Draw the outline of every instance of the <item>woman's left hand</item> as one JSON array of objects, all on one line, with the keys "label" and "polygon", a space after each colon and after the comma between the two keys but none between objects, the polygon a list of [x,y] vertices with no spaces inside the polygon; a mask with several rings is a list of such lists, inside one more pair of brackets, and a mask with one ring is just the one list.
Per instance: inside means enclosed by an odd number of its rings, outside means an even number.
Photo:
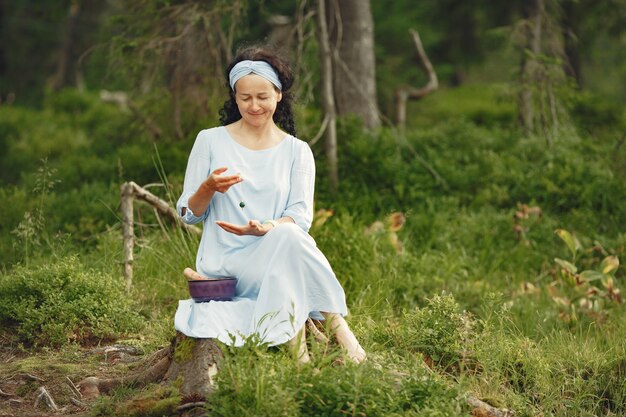
[{"label": "woman's left hand", "polygon": [[272,229],[274,226],[270,224],[262,224],[257,220],[250,220],[248,224],[242,225],[237,225],[232,223],[221,221],[216,221],[217,225],[226,231],[238,235],[250,235],[261,236],[265,235],[268,231]]}]

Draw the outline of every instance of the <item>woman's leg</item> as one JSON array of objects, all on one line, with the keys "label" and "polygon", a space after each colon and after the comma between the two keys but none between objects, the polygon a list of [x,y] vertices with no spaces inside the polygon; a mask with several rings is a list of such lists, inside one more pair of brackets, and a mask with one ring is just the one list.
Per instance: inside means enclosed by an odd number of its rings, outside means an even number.
[{"label": "woman's leg", "polygon": [[297,360],[299,364],[309,363],[310,359],[306,343],[306,323],[301,329],[295,336],[295,337],[288,342],[293,355]]},{"label": "woman's leg", "polygon": [[357,364],[363,362],[366,358],[366,354],[364,350],[361,346],[345,320],[340,314],[323,312],[321,313],[328,322],[330,330],[335,336],[339,345],[347,351],[348,358]]}]

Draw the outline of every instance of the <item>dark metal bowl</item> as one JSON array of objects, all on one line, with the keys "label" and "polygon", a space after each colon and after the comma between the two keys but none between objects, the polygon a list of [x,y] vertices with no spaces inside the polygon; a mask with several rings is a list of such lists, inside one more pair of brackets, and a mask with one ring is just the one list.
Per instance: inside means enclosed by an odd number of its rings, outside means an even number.
[{"label": "dark metal bowl", "polygon": [[237,279],[228,277],[226,278],[217,278],[197,280],[188,280],[189,292],[194,301],[198,302],[219,301],[230,301],[235,295],[235,291]]}]

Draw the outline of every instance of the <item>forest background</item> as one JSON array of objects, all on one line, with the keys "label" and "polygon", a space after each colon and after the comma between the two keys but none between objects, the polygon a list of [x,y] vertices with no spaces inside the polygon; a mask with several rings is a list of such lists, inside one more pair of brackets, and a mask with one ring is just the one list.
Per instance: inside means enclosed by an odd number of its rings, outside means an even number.
[{"label": "forest background", "polygon": [[[135,241],[132,283],[124,275],[119,186],[132,180],[172,204],[180,192],[188,153],[198,130],[218,124],[218,111],[227,95],[223,70],[238,46],[266,39],[280,46],[295,63],[298,137],[310,143],[317,159],[316,221],[311,231],[347,292],[351,322],[370,357],[363,366],[333,365],[342,352],[318,348],[312,339],[313,366],[297,368],[287,353],[254,346],[226,351],[216,391],[206,404],[212,415],[469,415],[468,394],[518,415],[624,415],[626,411],[626,327],[622,299],[626,214],[626,5],[623,0],[445,1],[220,1],[126,0],[42,2],[17,0],[0,2],[0,411],[5,415],[46,415],[45,409],[32,407],[40,382],[22,376],[40,376],[66,415],[172,415],[181,397],[174,386],[122,387],[88,405],[70,401],[73,392],[64,379],[126,374],[133,364],[112,363],[90,351],[114,342],[134,347],[143,356],[170,342],[177,300],[189,297],[181,269],[194,264],[197,237],[175,227],[146,204],[135,203]],[[417,30],[438,82],[417,100],[408,100],[405,123],[397,123],[397,95],[402,86],[433,86],[409,30]],[[330,111],[326,100],[323,39],[329,40],[333,84]],[[356,82],[340,79],[344,66],[354,69]],[[321,20],[328,26],[327,38],[320,34]],[[324,19],[319,19],[319,5],[327,6]],[[371,55],[371,65],[358,60]]]}]

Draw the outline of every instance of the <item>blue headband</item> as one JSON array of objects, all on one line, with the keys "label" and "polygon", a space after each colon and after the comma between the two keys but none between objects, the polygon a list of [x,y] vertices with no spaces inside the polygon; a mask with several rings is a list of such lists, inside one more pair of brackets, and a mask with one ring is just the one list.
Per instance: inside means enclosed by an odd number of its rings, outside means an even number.
[{"label": "blue headband", "polygon": [[232,90],[234,91],[235,83],[241,78],[252,73],[256,74],[266,79],[276,86],[280,90],[282,90],[282,85],[278,77],[277,73],[271,65],[264,61],[259,61],[243,60],[245,61],[238,62],[231,70],[229,74],[229,82]]}]

